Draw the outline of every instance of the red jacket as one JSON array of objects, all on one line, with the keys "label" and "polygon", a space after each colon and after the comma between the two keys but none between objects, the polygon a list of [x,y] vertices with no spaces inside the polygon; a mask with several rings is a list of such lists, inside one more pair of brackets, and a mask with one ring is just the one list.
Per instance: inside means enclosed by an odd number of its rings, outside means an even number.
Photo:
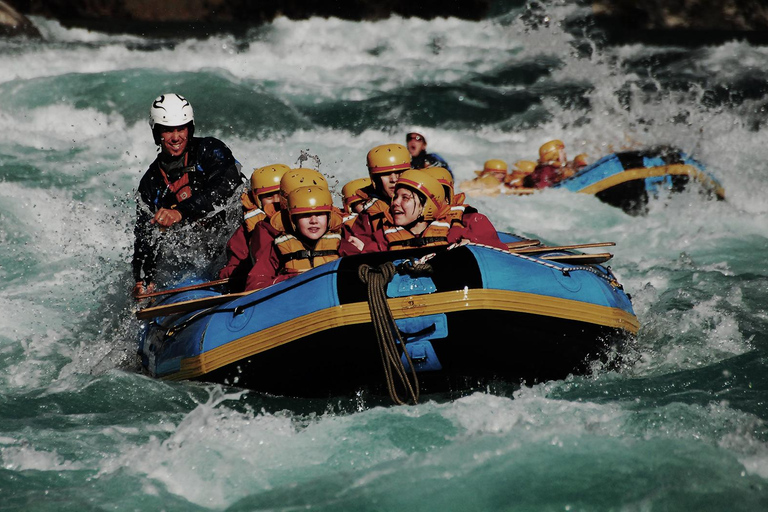
[{"label": "red jacket", "polygon": [[389,203],[380,197],[371,184],[357,191],[357,195],[363,199],[364,203],[364,210],[357,215],[353,222],[344,225],[344,238],[355,237],[362,241],[365,246],[373,241],[374,232],[377,230],[380,224],[386,216],[389,208]]},{"label": "red jacket", "polygon": [[[245,290],[257,290],[283,281],[298,274],[290,273],[281,273],[281,263],[278,250],[275,244],[275,239],[285,231],[279,227],[283,225],[281,213],[279,212],[270,218],[269,222],[260,222],[251,233],[249,244],[250,253],[253,265],[246,278]],[[346,240],[343,233],[339,247],[339,257],[361,253],[358,249]],[[341,212],[338,212],[338,226],[333,221],[329,226],[329,230],[336,229],[341,229]]]},{"label": "red jacket", "polygon": [[[464,214],[460,223],[455,223],[449,232],[449,242],[452,243],[466,239],[471,242],[490,246],[505,250],[508,250],[507,245],[499,239],[498,232],[486,216],[475,211],[469,211]],[[469,209],[474,210],[474,208]]]},{"label": "red jacket", "polygon": [[[219,279],[229,278],[228,284],[230,292],[239,292],[244,290],[248,273],[252,266],[249,249],[249,240],[252,230],[266,218],[266,214],[250,199],[250,193],[245,193],[240,197],[243,208],[244,218],[242,223],[229,239],[226,246],[227,261],[225,265],[219,272]],[[266,210],[274,214],[274,208],[270,207]]]},{"label": "red jacket", "polygon": [[250,258],[248,240],[244,226],[240,225],[226,244],[226,252],[228,259],[225,265],[219,272],[219,279],[229,278],[228,284],[230,292],[239,292],[244,290],[246,279],[252,265]]},{"label": "red jacket", "polygon": [[[506,244],[499,239],[497,231],[485,215],[478,213],[474,208],[468,207],[468,212],[464,214],[460,222],[454,221],[448,233],[447,245],[459,242],[464,239],[474,243],[490,246],[505,250],[509,250]],[[363,250],[364,253],[389,250],[383,227],[374,232],[373,242],[366,244]]]},{"label": "red jacket", "polygon": [[562,180],[562,167],[560,166],[545,164],[539,164],[534,170],[533,172],[523,178],[523,186],[539,189],[550,187]]}]

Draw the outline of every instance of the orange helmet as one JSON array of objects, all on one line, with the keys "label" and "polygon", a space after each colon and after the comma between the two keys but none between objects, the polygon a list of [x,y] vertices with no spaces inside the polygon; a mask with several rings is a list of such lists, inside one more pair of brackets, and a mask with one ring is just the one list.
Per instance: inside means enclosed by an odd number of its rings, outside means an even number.
[{"label": "orange helmet", "polygon": [[371,176],[378,174],[389,174],[393,172],[401,172],[411,168],[411,156],[407,148],[400,144],[386,144],[375,147],[368,152],[367,157],[367,167]]},{"label": "orange helmet", "polygon": [[502,160],[498,159],[487,160],[484,164],[484,167],[482,171],[474,171],[479,176],[486,176],[490,175],[494,177],[499,181],[502,181],[508,170],[508,166],[506,162]]},{"label": "orange helmet", "polygon": [[429,167],[422,170],[439,181],[444,189],[446,202],[451,203],[454,195],[454,180],[452,175],[447,169],[440,167]]},{"label": "orange helmet", "polygon": [[513,172],[518,172],[522,174],[530,174],[535,168],[537,164],[533,161],[524,160],[520,160],[513,164],[514,168]]},{"label": "orange helmet", "polygon": [[484,174],[491,173],[502,172],[506,173],[508,169],[508,165],[505,161],[498,159],[493,159],[485,161],[482,173]]},{"label": "orange helmet", "polygon": [[397,180],[396,189],[402,187],[406,187],[426,197],[426,200],[422,217],[427,221],[434,220],[437,213],[445,203],[445,196],[443,186],[438,180],[423,170],[412,169],[402,173]]},{"label": "orange helmet", "polygon": [[536,162],[524,160],[514,162],[512,172],[504,179],[505,183],[515,182],[520,179],[533,172],[536,167]]},{"label": "orange helmet", "polygon": [[574,167],[579,168],[584,167],[588,165],[588,158],[587,154],[582,153],[575,156],[573,162]]},{"label": "orange helmet", "polygon": [[294,230],[298,230],[294,217],[296,215],[319,213],[325,213],[330,214],[333,208],[333,202],[331,193],[327,188],[320,186],[313,185],[299,187],[294,189],[289,193],[287,201],[287,208]]},{"label": "orange helmet", "polygon": [[356,194],[358,190],[368,186],[372,183],[371,178],[358,178],[349,182],[342,187],[342,194],[344,209],[347,213],[352,213],[352,207],[358,202],[364,200]]},{"label": "orange helmet", "polygon": [[281,164],[272,164],[254,170],[250,180],[250,186],[253,198],[259,208],[263,208],[259,196],[274,193],[280,191],[280,184],[282,176],[290,169],[287,165]]},{"label": "orange helmet", "polygon": [[560,158],[560,150],[566,149],[563,142],[559,140],[552,140],[540,146],[539,153],[540,156],[539,161],[542,162],[559,162]]},{"label": "orange helmet", "polygon": [[298,168],[287,170],[282,177],[280,183],[281,204],[282,208],[286,208],[288,196],[291,191],[297,188],[305,186],[320,186],[328,190],[327,180],[319,171],[307,168]]}]

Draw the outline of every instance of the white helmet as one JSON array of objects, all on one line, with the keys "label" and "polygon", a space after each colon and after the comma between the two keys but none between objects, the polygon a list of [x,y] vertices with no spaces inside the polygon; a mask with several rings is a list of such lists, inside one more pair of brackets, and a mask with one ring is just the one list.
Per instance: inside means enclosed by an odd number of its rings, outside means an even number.
[{"label": "white helmet", "polygon": [[190,132],[188,137],[192,137],[194,129],[194,115],[192,107],[188,100],[179,94],[171,93],[158,96],[154,101],[150,109],[150,117],[149,122],[156,143],[159,143],[159,132],[158,125],[166,127],[173,127],[189,125]]}]

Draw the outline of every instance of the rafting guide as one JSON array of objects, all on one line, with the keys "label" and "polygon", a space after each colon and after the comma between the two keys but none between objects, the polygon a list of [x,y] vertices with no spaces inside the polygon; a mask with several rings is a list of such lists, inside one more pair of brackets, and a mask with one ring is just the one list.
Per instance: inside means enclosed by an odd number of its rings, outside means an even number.
[{"label": "rafting guide", "polygon": [[137,215],[133,259],[134,297],[154,291],[159,278],[165,281],[177,280],[186,275],[200,275],[220,252],[220,235],[232,231],[223,228],[228,224],[228,211],[232,210],[237,216],[237,202],[244,179],[240,171],[240,164],[222,141],[212,137],[194,138],[195,125],[193,108],[189,101],[179,94],[169,93],[158,96],[151,105],[149,122],[155,143],[161,151],[141,179],[137,192]]}]

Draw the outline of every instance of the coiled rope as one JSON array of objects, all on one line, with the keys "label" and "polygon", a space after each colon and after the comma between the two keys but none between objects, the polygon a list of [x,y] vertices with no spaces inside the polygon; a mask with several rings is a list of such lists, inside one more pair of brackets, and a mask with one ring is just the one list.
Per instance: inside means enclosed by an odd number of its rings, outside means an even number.
[{"label": "coiled rope", "polygon": [[[430,265],[414,265],[408,260],[409,266],[401,265],[397,267],[391,262],[387,262],[375,268],[365,264],[361,265],[358,269],[358,278],[367,285],[367,296],[372,322],[375,330],[383,367],[388,393],[395,404],[404,405],[408,399],[412,404],[418,403],[419,393],[419,383],[414,366],[388,304],[386,292],[387,285],[398,271],[417,272],[432,270]],[[410,379],[401,358],[401,349],[410,367],[411,374]],[[397,389],[398,381],[406,394],[402,399]],[[401,344],[398,350],[396,339]]]}]

